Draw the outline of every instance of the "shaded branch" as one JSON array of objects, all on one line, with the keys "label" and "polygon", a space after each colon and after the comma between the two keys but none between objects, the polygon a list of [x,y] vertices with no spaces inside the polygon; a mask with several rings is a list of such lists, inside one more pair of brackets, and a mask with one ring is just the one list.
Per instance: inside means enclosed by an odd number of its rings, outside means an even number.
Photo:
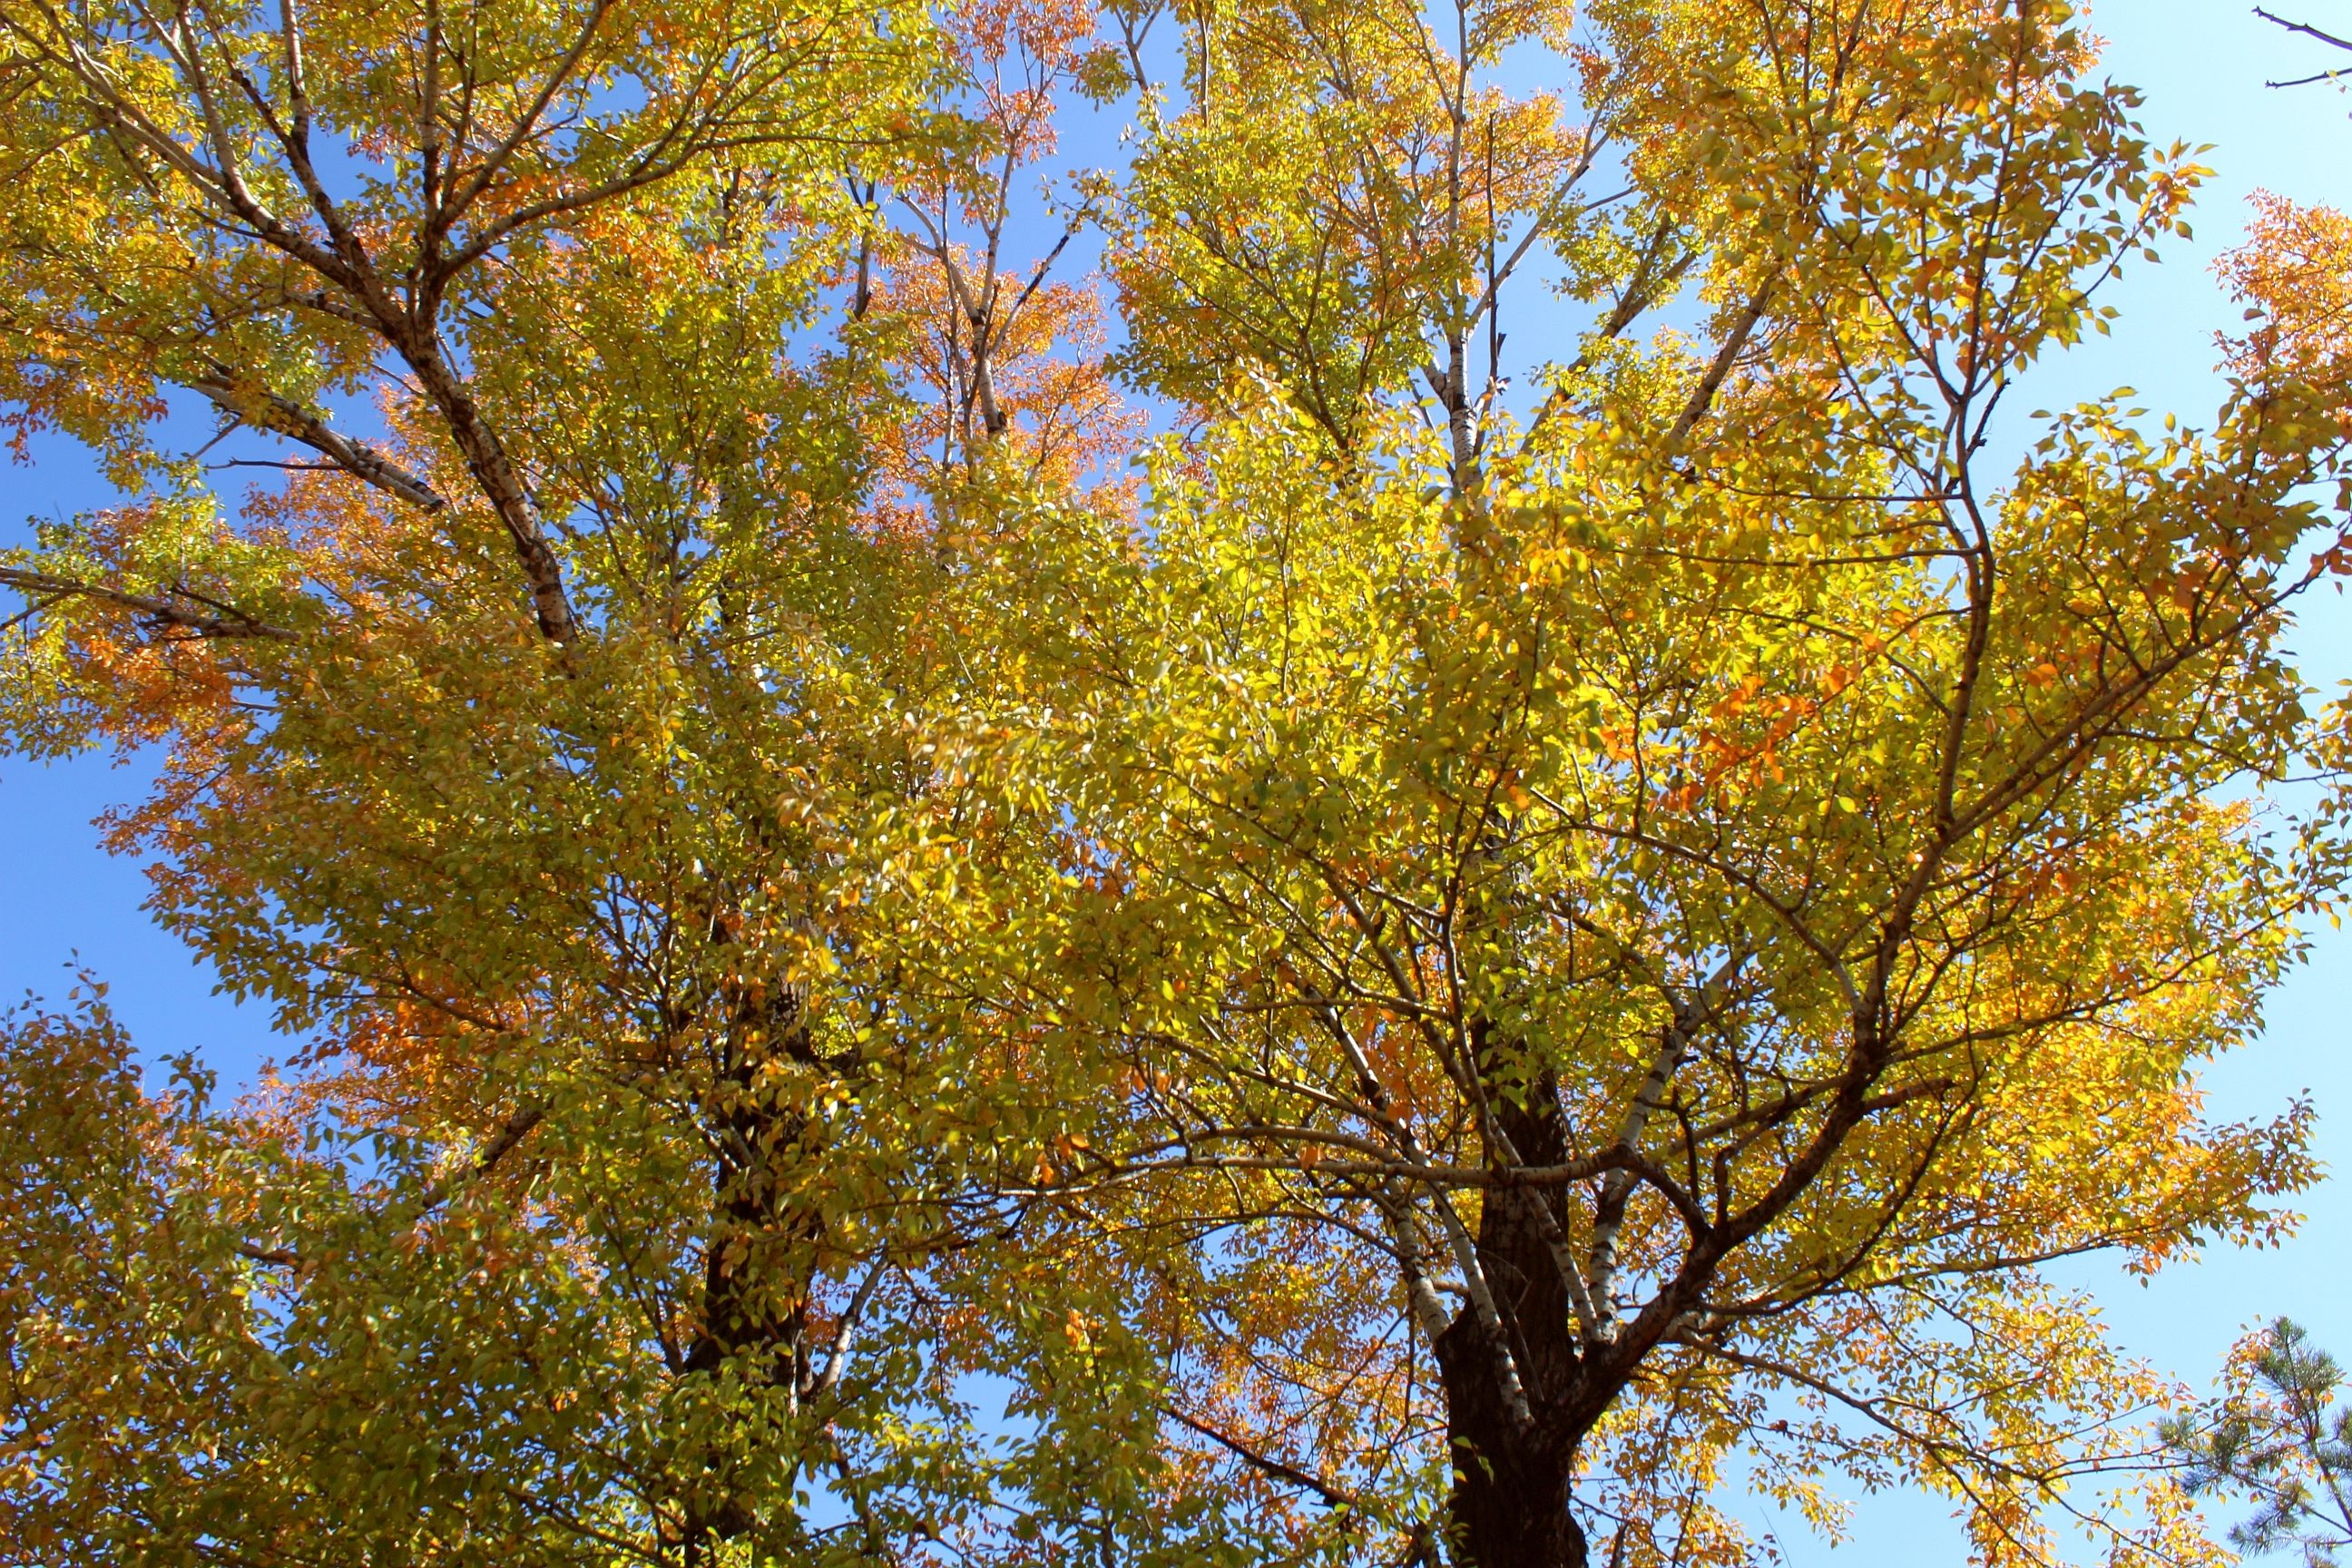
[{"label": "shaded branch", "polygon": [[0,584],[33,595],[87,598],[138,612],[154,622],[208,638],[254,638],[287,642],[299,641],[298,634],[233,608],[226,616],[208,614],[186,607],[172,597],[143,594],[34,571],[0,566]]},{"label": "shaded branch", "polygon": [[238,421],[295,440],[329,458],[335,468],[431,513],[445,510],[448,502],[422,479],[387,459],[365,444],[335,433],[322,418],[281,395],[265,389],[250,390],[240,387],[224,369],[215,374],[189,379],[184,383]]},{"label": "shaded branch", "polygon": [[1172,1404],[1161,1405],[1164,1414],[1181,1426],[1222,1447],[1257,1472],[1314,1493],[1328,1506],[1357,1512],[1365,1511],[1358,1499],[1308,1473],[1192,1417]]}]

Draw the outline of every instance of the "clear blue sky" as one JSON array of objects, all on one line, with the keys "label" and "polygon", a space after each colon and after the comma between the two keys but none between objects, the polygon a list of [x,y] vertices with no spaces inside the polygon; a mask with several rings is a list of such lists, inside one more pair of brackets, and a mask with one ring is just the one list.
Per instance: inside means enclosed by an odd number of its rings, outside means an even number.
[{"label": "clear blue sky", "polygon": [[[2146,90],[2143,121],[2158,139],[2210,142],[2216,176],[2200,206],[2195,246],[2168,247],[2163,266],[2130,276],[2111,298],[2124,311],[2116,334],[2047,369],[2024,406],[2051,406],[2129,384],[2149,408],[2207,423],[2220,396],[2212,334],[2236,321],[2209,267],[2239,237],[2248,193],[2265,187],[2301,200],[2352,204],[2352,100],[2324,88],[2266,91],[2263,81],[2336,65],[2320,48],[2261,22],[2237,1],[2113,0],[2092,21],[2109,44],[2105,70]],[[62,994],[76,956],[110,984],[118,1010],[151,1054],[200,1049],[233,1085],[275,1051],[264,1017],[212,994],[212,977],[140,912],[145,884],[137,866],[99,853],[90,817],[109,804],[138,796],[145,776],[138,763],[116,772],[102,756],[45,768],[0,759],[0,998]],[[2280,1252],[2214,1254],[2141,1287],[2096,1264],[2077,1271],[2126,1347],[2200,1384],[2245,1324],[2284,1312],[2352,1359],[2352,1188],[2333,1181],[2306,1196],[2301,1236]],[[2321,930],[2308,963],[2274,999],[2263,1039],[2210,1071],[2211,1110],[2222,1117],[2263,1116],[2306,1090],[2319,1107],[2322,1152],[2332,1170],[2352,1172],[2352,1066],[2346,1050],[2352,1000],[2352,934]],[[1788,1526],[1780,1540],[1792,1564],[1958,1563],[1961,1548],[1935,1504],[1884,1497],[1864,1500],[1852,1542],[1835,1550]],[[98,505],[105,495],[78,452],[48,442],[33,467],[0,469],[0,539],[20,538],[20,520]],[[2352,677],[2352,603],[2332,597],[2315,604],[2299,637],[2307,671],[2324,689]],[[2352,0],[2276,0],[2286,13],[2352,36]]]}]

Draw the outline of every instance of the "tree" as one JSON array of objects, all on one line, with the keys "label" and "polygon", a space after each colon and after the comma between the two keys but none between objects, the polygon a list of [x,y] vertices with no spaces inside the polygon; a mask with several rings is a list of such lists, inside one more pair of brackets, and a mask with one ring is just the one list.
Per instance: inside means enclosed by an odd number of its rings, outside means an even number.
[{"label": "tree", "polygon": [[[1611,1562],[1736,1561],[1738,1532],[1706,1500],[1735,1452],[1758,1447],[1764,1488],[1820,1511],[1825,1474],[1925,1485],[1956,1500],[1986,1562],[2036,1562],[2054,1547],[2040,1515],[2085,1475],[2147,1464],[2158,1382],[2116,1359],[2039,1264],[2104,1248],[2145,1269],[2208,1238],[2270,1235],[2263,1198],[2308,1179],[2305,1114],[2224,1128],[2199,1117],[2195,1063],[2241,1040],[2340,864],[2260,797],[2335,745],[2279,647],[2297,596],[2345,568],[2341,430],[2331,389],[2281,368],[2243,381],[2207,430],[2147,426],[2125,395],[2011,431],[2032,362],[2105,327],[2101,284],[2181,226],[2196,168],[2146,143],[2062,5],[1601,6],[1585,15],[1579,127],[1558,100],[1509,95],[1507,60],[1566,32],[1556,12],[1466,3],[1451,8],[1286,5],[1188,15],[1187,110],[1151,119],[1114,222],[1131,371],[1197,422],[1155,457],[1146,544],[1107,550],[1038,616],[1030,705],[993,715],[1002,811],[1028,810],[1043,872],[1001,897],[998,941],[959,952],[973,1021],[1098,1064],[1093,1118],[1030,1195],[1111,1212],[1148,1266],[1202,1432],[1276,1495],[1483,1568]],[[1513,410],[1501,316],[1514,271],[1548,248],[1588,316]],[[2194,1555],[2194,1525],[2159,1484],[2131,1511],[2084,1510],[2122,1562]],[[1451,1470],[1442,1518],[1415,1511],[1433,1426]],[[1682,328],[1637,345],[1629,330],[1673,306]]]},{"label": "tree", "polygon": [[[100,448],[128,495],[12,556],[1,578],[27,596],[8,651],[10,741],[24,752],[161,742],[163,782],[113,823],[114,842],[155,855],[157,913],[293,1035],[297,1076],[251,1106],[223,1110],[191,1085],[152,1100],[103,1011],[34,1012],[12,1022],[5,1253],[8,1561],[863,1561],[924,1539],[1016,1552],[1026,1540],[1152,1539],[1120,1500],[1153,1475],[1151,1404],[1123,1410],[1121,1342],[1036,1236],[1013,1254],[981,1168],[1053,1095],[995,1057],[919,1056],[893,975],[862,957],[861,887],[888,871],[891,814],[924,815],[927,714],[974,646],[954,622],[955,538],[908,526],[886,488],[947,481],[893,463],[925,411],[906,325],[863,288],[892,189],[958,205],[1011,139],[982,68],[915,7],[561,5],[0,8],[3,391],[22,437],[51,426]],[[1062,321],[1045,296],[978,348],[1014,384]],[[987,1437],[971,1379],[1013,1374],[1018,1436]],[[203,452],[179,456],[185,393],[221,413]],[[243,499],[215,490],[223,468],[285,476]],[[1017,446],[1017,406],[984,434]]]},{"label": "tree", "polygon": [[[2108,1528],[2118,1562],[2205,1551],[2174,1492],[2084,1505],[2066,1483],[2147,1460],[2133,1423],[2158,1394],[2034,1268],[2097,1247],[2147,1268],[2207,1237],[2270,1235],[2269,1197],[2310,1179],[2305,1114],[2217,1128],[2198,1114],[2195,1063],[2238,1041],[2342,868],[2336,817],[2264,804],[2265,784],[2342,761],[2279,645],[2299,595],[2346,567],[2343,430],[2324,379],[2265,360],[2206,431],[2151,426],[2120,397],[2014,430],[2015,382],[2104,321],[2101,283],[2181,226],[2196,168],[2149,146],[2055,0],[1948,0],[1895,13],[1814,3],[1401,5],[740,7],[64,11],[0,0],[7,405],[100,447],[128,493],[0,567],[24,595],[5,702],[18,751],[161,742],[165,778],[114,830],[155,856],[160,915],[306,1044],[290,1079],[226,1110],[188,1078],[154,1096],[100,1005],[19,1016],[5,1058],[7,1536],[30,1561],[1245,1561],[1573,1564],[1735,1560],[1742,1544],[1709,1496],[1744,1446],[1764,1487],[1829,1519],[1831,1473],[1953,1496],[1990,1562],[2034,1559],[2055,1506]],[[1069,182],[1043,226],[1019,209],[1067,100],[1133,95],[1138,137],[1122,174]],[[1177,416],[1135,487],[1113,369]],[[175,386],[226,416],[205,454],[173,448]],[[231,510],[205,456],[289,472]],[[1100,224],[1108,289],[1072,282],[1068,247]],[[1549,283],[1583,321],[1511,311]]]},{"label": "tree", "polygon": [[2304,1329],[2282,1318],[2247,1338],[2231,1356],[2224,1397],[2199,1415],[2182,1415],[2167,1424],[2165,1436],[2185,1468],[2185,1483],[2192,1493],[2245,1494],[2256,1503],[2256,1512],[2231,1530],[2231,1543],[2251,1555],[2296,1547],[2307,1568],[2332,1568],[2339,1551],[2352,1546],[2352,1507],[2347,1507],[2347,1471],[2352,1469],[2352,1411],[2335,1408],[2343,1371],[2327,1352],[2311,1344]]}]

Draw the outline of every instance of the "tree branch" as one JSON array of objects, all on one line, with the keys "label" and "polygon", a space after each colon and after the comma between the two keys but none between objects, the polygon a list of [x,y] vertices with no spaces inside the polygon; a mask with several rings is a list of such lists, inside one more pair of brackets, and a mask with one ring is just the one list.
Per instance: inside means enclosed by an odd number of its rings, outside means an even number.
[{"label": "tree branch", "polygon": [[1172,1404],[1162,1405],[1162,1412],[1180,1426],[1219,1445],[1260,1473],[1314,1493],[1328,1506],[1360,1512],[1365,1511],[1360,1500],[1349,1492],[1334,1487],[1309,1473],[1272,1456],[1265,1454],[1243,1441],[1195,1419]]},{"label": "tree branch", "polygon": [[240,387],[224,366],[214,374],[188,379],[184,384],[240,422],[290,438],[328,457],[336,468],[373,486],[432,513],[445,510],[448,502],[423,479],[384,458],[364,443],[347,438],[331,428],[322,418],[281,395],[264,389],[247,391]]},{"label": "tree branch", "polygon": [[0,566],[0,584],[31,594],[84,597],[133,610],[163,625],[176,627],[207,638],[254,638],[287,642],[299,641],[298,633],[269,624],[238,610],[225,616],[207,615],[185,607],[170,597],[147,595],[33,571]]}]

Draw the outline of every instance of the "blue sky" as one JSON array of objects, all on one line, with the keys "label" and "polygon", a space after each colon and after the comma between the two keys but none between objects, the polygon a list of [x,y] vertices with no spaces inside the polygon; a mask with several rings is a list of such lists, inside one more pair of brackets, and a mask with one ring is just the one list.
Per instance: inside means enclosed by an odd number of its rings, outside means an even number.
[{"label": "blue sky", "polygon": [[[2324,87],[2270,91],[2263,83],[2338,64],[2319,47],[2262,22],[2242,5],[2176,0],[2114,0],[2093,14],[2094,29],[2109,39],[2105,71],[2146,91],[2142,120],[2157,139],[2214,144],[2204,159],[2217,172],[2200,205],[2195,245],[2168,247],[2163,265],[2127,276],[2110,298],[2123,310],[2116,332],[2046,368],[2022,406],[2053,406],[2128,384],[2149,408],[2206,423],[2221,395],[2212,334],[2237,320],[2210,270],[2212,258],[2236,242],[2252,190],[2352,206],[2352,100]],[[150,1054],[200,1050],[233,1085],[275,1051],[264,1016],[213,994],[213,976],[140,912],[146,886],[137,865],[99,852],[93,814],[141,794],[145,770],[98,756],[45,767],[0,758],[0,997],[63,994],[77,961],[110,983],[117,1009]],[[2352,1359],[2352,1298],[2344,1260],[2352,1255],[2352,1188],[2336,1181],[2306,1195],[2301,1235],[2280,1251],[2218,1251],[2141,1286],[2099,1263],[2080,1267],[2070,1279],[2093,1291],[2121,1342],[2200,1386],[2246,1324],[2284,1312]],[[2352,933],[2316,931],[2310,961],[2274,998],[2262,1040],[2214,1067],[2208,1077],[2213,1113],[2231,1119],[2273,1113],[2297,1092],[2309,1092],[2319,1110],[2321,1153],[2334,1171],[2352,1171],[2352,1060],[2345,1049],[2352,1005]],[[1962,1552],[1938,1506],[1913,1499],[1864,1499],[1850,1543],[1834,1549],[1789,1524],[1778,1533],[1794,1564],[1958,1563]],[[103,501],[105,492],[79,452],[45,442],[33,466],[0,468],[0,539],[15,542],[26,517],[63,514]],[[2298,638],[2307,674],[2324,689],[2352,678],[2352,603],[2332,596],[2313,604]],[[2287,15],[2352,36],[2352,0],[2277,0]]]}]

